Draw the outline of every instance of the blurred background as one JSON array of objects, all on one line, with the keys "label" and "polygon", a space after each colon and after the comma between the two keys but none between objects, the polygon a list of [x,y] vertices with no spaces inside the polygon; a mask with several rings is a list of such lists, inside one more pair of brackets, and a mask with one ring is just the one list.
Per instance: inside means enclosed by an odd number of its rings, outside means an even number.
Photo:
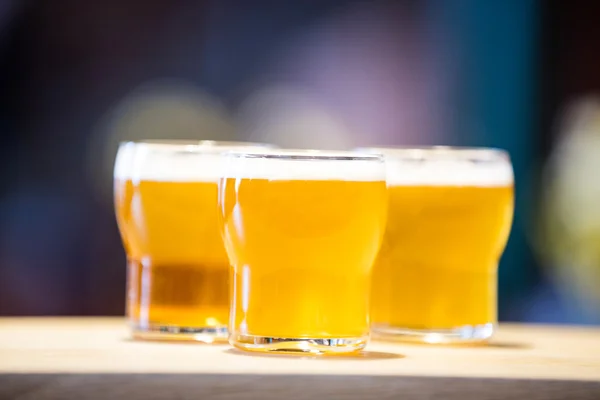
[{"label": "blurred background", "polygon": [[600,325],[600,23],[600,1],[444,0],[401,1],[295,0],[282,1],[88,0],[0,0],[0,315],[119,315],[124,313],[125,259],[115,221],[112,200],[112,169],[119,140],[153,138],[236,139],[273,142],[282,146],[336,148],[351,146],[437,144],[499,147],[510,151],[516,174],[516,213],[511,237],[500,266],[500,320]]}]

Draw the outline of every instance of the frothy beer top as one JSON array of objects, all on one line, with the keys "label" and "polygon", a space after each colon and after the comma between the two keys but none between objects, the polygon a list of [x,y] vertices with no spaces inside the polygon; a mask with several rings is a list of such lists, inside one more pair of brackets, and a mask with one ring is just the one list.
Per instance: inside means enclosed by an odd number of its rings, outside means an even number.
[{"label": "frothy beer top", "polygon": [[[146,146],[127,142],[119,151],[115,164],[114,177],[118,179],[128,179],[150,181],[179,182],[215,182],[224,177],[254,179],[283,180],[334,180],[357,181],[385,181],[385,165],[382,159],[377,156],[350,152],[313,152],[286,150],[272,150],[221,146],[217,151],[206,151],[202,148],[192,148],[175,151],[157,146]],[[232,153],[230,157],[225,156],[228,151]]]},{"label": "frothy beer top", "polygon": [[[182,146],[138,143],[125,143],[120,149],[115,163],[114,178],[121,179],[172,182],[217,182],[221,177],[279,180],[320,180],[375,181],[387,180],[389,186],[473,186],[492,187],[512,185],[514,180],[512,167],[506,154],[495,150],[385,149],[367,149],[371,152],[383,153],[386,159],[384,164],[381,158],[362,152],[336,152],[281,150],[262,148],[255,146]],[[232,153],[230,157],[223,156],[228,152]]]},{"label": "frothy beer top", "polygon": [[487,186],[492,187],[513,185],[513,172],[511,166],[507,163],[494,162],[494,163],[478,165],[463,161],[457,160],[455,161],[427,161],[417,165],[401,161],[387,161],[387,179],[390,186]]},{"label": "frothy beer top", "polygon": [[499,150],[487,149],[432,148],[419,149],[369,149],[369,151],[381,153],[386,156],[387,176],[388,186],[466,186],[495,187],[512,186],[514,179],[513,170],[507,154]]},{"label": "frothy beer top", "polygon": [[114,179],[125,179],[164,182],[215,182],[221,177],[223,161],[222,153],[242,148],[262,148],[259,144],[237,145],[225,145],[218,142],[214,144],[187,144],[165,143],[128,142],[121,145],[117,154],[114,171]]},{"label": "frothy beer top", "polygon": [[115,179],[126,179],[146,181],[165,182],[215,182],[220,178],[223,160],[217,155],[213,154],[191,153],[183,155],[151,154],[141,154],[136,152],[135,154],[129,157],[119,154],[116,161],[114,175]]},{"label": "frothy beer top", "polygon": [[266,152],[243,154],[239,153],[227,159],[224,171],[224,177],[254,179],[281,180],[304,180],[308,181],[325,180],[352,181],[385,181],[385,165],[381,157],[364,153],[348,152],[305,151],[287,150],[274,150]]}]

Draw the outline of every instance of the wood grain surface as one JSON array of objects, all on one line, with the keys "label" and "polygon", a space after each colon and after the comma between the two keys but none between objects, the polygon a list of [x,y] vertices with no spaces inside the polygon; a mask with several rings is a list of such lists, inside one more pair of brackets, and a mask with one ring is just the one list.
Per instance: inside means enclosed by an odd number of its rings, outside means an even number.
[{"label": "wood grain surface", "polygon": [[0,318],[0,398],[37,399],[72,398],[107,398],[150,399],[159,398],[278,399],[329,398],[352,399],[377,398],[466,398],[490,399],[511,398],[548,399],[600,399],[600,332],[599,328],[502,325],[493,343],[489,346],[469,347],[446,347],[372,342],[361,356],[348,357],[258,356],[240,352],[226,345],[136,342],[129,339],[124,320],[119,318]]}]

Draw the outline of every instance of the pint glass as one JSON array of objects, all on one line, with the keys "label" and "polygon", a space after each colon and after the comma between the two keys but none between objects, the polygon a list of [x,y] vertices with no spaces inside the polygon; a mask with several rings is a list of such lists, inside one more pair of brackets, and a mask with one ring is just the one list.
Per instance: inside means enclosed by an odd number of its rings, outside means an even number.
[{"label": "pint glass", "polygon": [[373,331],[377,335],[433,343],[481,342],[491,338],[497,319],[497,267],[508,238],[513,216],[513,171],[508,155],[503,151],[491,149],[430,148],[412,149],[385,149],[369,149],[386,157],[389,200],[388,219],[385,236],[373,271],[372,312]]},{"label": "pint glass", "polygon": [[350,152],[284,151],[270,150],[262,152],[233,152],[227,156],[227,163],[219,189],[219,204],[222,216],[223,237],[233,270],[233,279],[229,340],[232,345],[243,350],[269,352],[301,352],[318,354],[347,353],[363,349],[369,336],[369,293],[372,266],[384,233],[387,198],[384,163],[381,156]]},{"label": "pint glass", "polygon": [[146,339],[192,340],[208,342],[226,339],[229,308],[229,264],[218,225],[217,186],[222,164],[221,152],[247,146],[260,146],[242,143],[210,142],[147,141],[121,143],[117,156],[114,173],[114,187],[116,215],[127,258],[127,314],[134,338]]}]

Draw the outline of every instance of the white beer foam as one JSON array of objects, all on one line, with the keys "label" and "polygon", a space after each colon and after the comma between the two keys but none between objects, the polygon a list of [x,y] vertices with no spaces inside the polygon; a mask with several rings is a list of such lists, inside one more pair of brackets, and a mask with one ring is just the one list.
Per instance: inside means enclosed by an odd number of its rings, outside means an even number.
[{"label": "white beer foam", "polygon": [[141,162],[137,157],[133,159],[131,167],[115,169],[115,178],[120,179],[130,179],[138,181],[175,182],[216,182],[222,175],[221,171],[223,163],[223,159],[217,155],[211,154],[191,154],[180,157],[176,157],[164,155],[152,156]]},{"label": "white beer foam", "polygon": [[184,145],[178,146],[153,144],[125,143],[119,150],[115,163],[114,178],[124,180],[129,179],[137,181],[178,182],[217,182],[222,175],[223,166],[225,161],[221,154],[241,147],[215,146],[204,146]]},{"label": "white beer foam", "polygon": [[173,155],[173,149],[162,149],[158,145],[146,146],[128,142],[120,148],[115,164],[114,178],[122,180],[172,182],[217,182],[221,177],[276,180],[334,180],[357,181],[385,181],[385,166],[381,159],[363,154],[367,158],[349,161],[333,158],[343,156],[359,156],[355,153],[316,152],[316,158],[306,159],[292,159],[287,156],[307,156],[305,152],[281,151],[249,147],[242,150],[255,154],[277,155],[284,154],[285,158],[237,157],[226,157],[222,154],[232,151],[240,151],[239,147],[235,148],[219,147],[218,149],[212,148],[206,152],[201,149],[191,150],[185,154],[183,147],[181,152]]},{"label": "white beer foam", "polygon": [[386,181],[385,165],[381,159],[371,158],[349,160],[330,158],[295,159],[285,158],[242,158],[232,158],[228,160],[224,170],[224,176],[228,178],[260,179],[275,180],[297,180],[320,181],[329,180],[352,181]]},{"label": "white beer foam", "polygon": [[513,168],[507,160],[487,161],[478,163],[467,160],[454,159],[456,160],[386,160],[388,186],[466,186],[493,187],[512,186],[514,179]]}]

